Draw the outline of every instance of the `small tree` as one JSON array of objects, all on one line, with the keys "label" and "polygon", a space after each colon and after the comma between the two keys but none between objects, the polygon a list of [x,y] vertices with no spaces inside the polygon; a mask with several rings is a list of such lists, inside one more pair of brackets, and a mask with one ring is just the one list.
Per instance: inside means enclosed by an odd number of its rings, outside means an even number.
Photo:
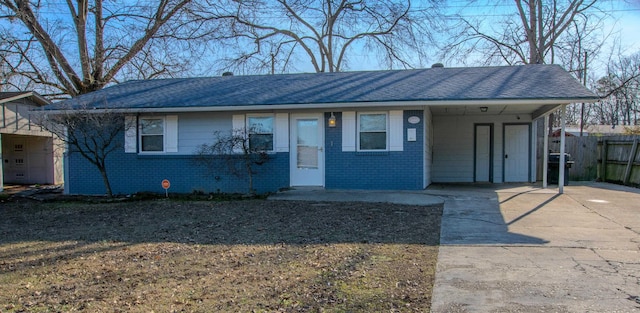
[{"label": "small tree", "polygon": [[259,136],[252,136],[252,130],[239,129],[235,129],[227,132],[218,131],[214,132],[214,144],[203,144],[197,147],[196,152],[196,163],[206,168],[210,172],[228,172],[235,176],[240,177],[245,176],[248,180],[248,193],[251,195],[255,194],[254,185],[254,176],[256,173],[256,166],[262,165],[269,160],[268,149],[264,141]]},{"label": "small tree", "polygon": [[83,105],[79,107],[71,107],[60,109],[50,112],[42,112],[37,119],[37,123],[46,130],[54,134],[64,143],[68,146],[68,153],[78,153],[96,167],[99,171],[104,183],[107,195],[112,198],[113,194],[107,172],[106,161],[108,155],[124,146],[124,132],[136,126],[131,122],[127,122],[123,113],[110,109],[104,104],[105,109],[95,110]]}]

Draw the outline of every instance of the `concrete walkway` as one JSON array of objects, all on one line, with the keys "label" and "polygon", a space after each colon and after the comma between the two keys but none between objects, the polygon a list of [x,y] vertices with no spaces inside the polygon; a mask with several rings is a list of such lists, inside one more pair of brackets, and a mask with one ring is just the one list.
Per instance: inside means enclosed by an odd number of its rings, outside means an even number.
[{"label": "concrete walkway", "polygon": [[498,185],[494,188],[474,188],[470,189],[451,187],[426,191],[446,198],[443,217],[437,271],[432,303],[432,312],[640,312],[640,190],[603,183],[590,183],[585,185],[567,186],[563,195],[557,195],[557,189],[545,190],[529,186],[512,187]]},{"label": "concrete walkway", "polygon": [[422,191],[381,191],[359,190],[331,190],[308,188],[297,188],[274,194],[268,197],[269,200],[296,200],[319,201],[354,202],[384,202],[411,205],[423,205],[425,206],[443,204],[444,198],[428,194]]}]

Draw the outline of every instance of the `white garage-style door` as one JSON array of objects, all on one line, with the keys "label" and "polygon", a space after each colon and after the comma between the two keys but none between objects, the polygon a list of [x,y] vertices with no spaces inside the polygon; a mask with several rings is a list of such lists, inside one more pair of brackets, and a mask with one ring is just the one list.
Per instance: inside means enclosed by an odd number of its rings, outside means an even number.
[{"label": "white garage-style door", "polygon": [[3,170],[2,174],[4,183],[15,184],[50,184],[54,183],[53,156],[53,150],[52,139],[49,137],[27,136],[19,135],[5,135],[2,135],[2,154]]}]

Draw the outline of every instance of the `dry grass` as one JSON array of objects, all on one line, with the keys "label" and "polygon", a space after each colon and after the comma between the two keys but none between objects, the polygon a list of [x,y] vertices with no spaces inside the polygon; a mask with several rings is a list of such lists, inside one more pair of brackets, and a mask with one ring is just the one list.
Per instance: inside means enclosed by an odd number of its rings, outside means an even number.
[{"label": "dry grass", "polygon": [[290,202],[253,200],[229,202],[150,201],[104,204],[60,203],[4,203],[0,209],[0,312],[153,312],[429,312],[439,238],[441,207],[423,207],[386,204]]}]

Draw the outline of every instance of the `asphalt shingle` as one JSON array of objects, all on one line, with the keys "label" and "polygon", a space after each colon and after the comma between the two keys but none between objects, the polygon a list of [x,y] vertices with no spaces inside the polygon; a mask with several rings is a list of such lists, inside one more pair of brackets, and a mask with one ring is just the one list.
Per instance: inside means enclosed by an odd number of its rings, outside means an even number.
[{"label": "asphalt shingle", "polygon": [[164,79],[129,81],[69,100],[54,104],[52,108],[81,105],[93,108],[110,108],[133,109],[247,106],[260,105],[292,105],[345,103],[424,101],[523,100],[555,99],[560,100],[572,100],[597,99],[596,95],[585,88],[572,76],[558,65],[525,65],[504,67],[444,68],[358,72],[319,73],[191,78]]}]

